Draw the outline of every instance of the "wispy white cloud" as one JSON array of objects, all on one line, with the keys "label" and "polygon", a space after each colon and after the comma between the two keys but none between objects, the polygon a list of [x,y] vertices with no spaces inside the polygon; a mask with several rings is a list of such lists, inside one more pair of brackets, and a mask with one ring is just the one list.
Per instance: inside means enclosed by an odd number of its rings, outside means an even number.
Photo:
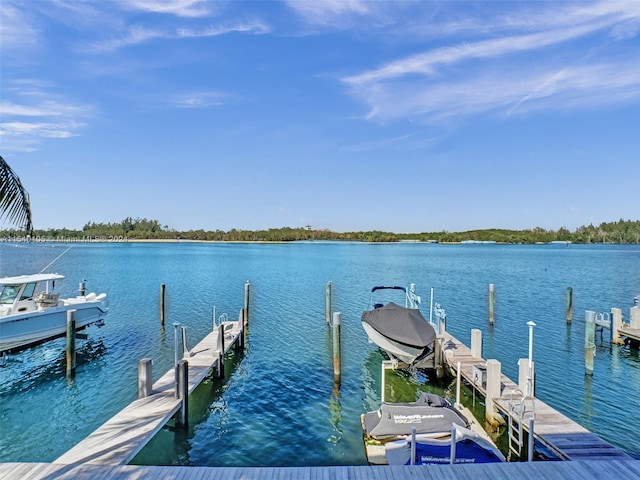
[{"label": "wispy white cloud", "polygon": [[187,28],[178,29],[176,33],[176,38],[210,37],[222,35],[230,33],[247,33],[259,35],[271,32],[271,27],[263,22],[258,20],[251,22],[245,22],[234,24],[223,24],[215,26],[211,26],[201,29],[185,29]]},{"label": "wispy white cloud", "polygon": [[55,122],[4,122],[0,123],[0,138],[2,138],[3,152],[32,152],[38,150],[45,139],[63,139],[78,136],[78,132],[84,125],[74,121],[70,120],[57,123]]},{"label": "wispy white cloud", "polygon": [[352,152],[358,152],[379,151],[382,149],[391,148],[410,140],[415,134],[407,134],[396,137],[381,139],[374,141],[356,144],[347,145],[341,148],[343,151]]},{"label": "wispy white cloud", "polygon": [[[630,8],[624,3],[603,2],[593,4],[552,7],[525,22],[524,17],[502,17],[496,22],[502,27],[490,37],[432,48],[422,53],[403,57],[373,69],[341,78],[352,94],[368,107],[367,118],[385,121],[406,118],[421,118],[430,121],[490,111],[502,111],[505,116],[542,108],[569,108],[607,104],[640,99],[640,58],[623,47],[616,48],[616,41],[630,39],[640,31],[640,2]],[[585,42],[589,47],[578,45],[583,39],[598,35],[610,38],[609,42]]]},{"label": "wispy white cloud", "polygon": [[568,108],[583,108],[607,105],[618,105],[630,101],[640,101],[640,56],[628,64],[605,63],[567,67],[555,70],[543,67],[477,74],[467,78],[441,82],[416,82],[398,81],[379,86],[374,90],[366,90],[366,95],[360,98],[372,108],[367,118],[385,121],[394,121],[407,118],[422,119],[428,122],[447,122],[457,118],[463,118],[487,112],[494,112],[503,116],[522,114],[541,109],[556,111]]},{"label": "wispy white cloud", "polygon": [[174,98],[172,104],[180,108],[207,108],[222,105],[226,99],[230,98],[230,95],[222,92],[201,91],[199,92],[191,92],[180,95]]},{"label": "wispy white cloud", "polygon": [[124,33],[113,36],[107,40],[91,43],[81,50],[89,51],[95,53],[102,53],[114,51],[125,47],[142,44],[155,39],[166,38],[170,38],[172,35],[166,31],[152,29],[142,26],[136,25],[128,28]]},{"label": "wispy white cloud", "polygon": [[37,45],[39,36],[37,28],[24,12],[10,3],[4,1],[0,3],[0,17],[2,20],[0,23],[0,47],[3,56],[10,52],[21,52],[25,49]]},{"label": "wispy white cloud", "polygon": [[325,0],[307,1],[291,0],[286,3],[291,8],[307,21],[312,24],[333,25],[339,22],[347,16],[350,17],[357,16],[359,17],[371,15],[375,10],[376,3],[362,0]]},{"label": "wispy white cloud", "polygon": [[0,108],[3,118],[14,116],[25,117],[52,117],[59,116],[86,115],[89,110],[85,107],[81,107],[74,105],[62,104],[53,100],[45,100],[34,105],[16,104],[10,101],[4,100],[0,103]]},{"label": "wispy white cloud", "polygon": [[94,109],[90,106],[71,103],[50,92],[51,86],[46,83],[35,80],[21,80],[17,81],[5,81],[3,87],[3,98],[0,104],[0,135],[2,139],[3,151],[9,152],[22,151],[35,151],[44,139],[59,139],[68,138],[80,135],[82,130],[85,126],[85,120],[94,114]]},{"label": "wispy white cloud", "polygon": [[60,138],[67,138],[79,135],[75,133],[80,125],[74,122],[64,123],[46,123],[38,122],[34,123],[24,122],[4,122],[0,124],[0,135],[4,136],[25,137]]},{"label": "wispy white cloud", "polygon": [[173,30],[159,29],[149,28],[139,25],[129,27],[123,33],[114,35],[107,40],[95,42],[86,45],[82,50],[94,53],[106,53],[115,51],[124,48],[144,44],[158,39],[175,40],[190,38],[209,37],[223,35],[236,32],[259,35],[270,32],[270,27],[261,21],[245,22],[233,24],[230,23],[202,28],[180,28]]},{"label": "wispy white cloud", "polygon": [[208,16],[212,13],[212,8],[217,3],[203,0],[125,0],[120,3],[124,9],[137,10],[150,13],[169,14],[181,17],[203,17]]}]

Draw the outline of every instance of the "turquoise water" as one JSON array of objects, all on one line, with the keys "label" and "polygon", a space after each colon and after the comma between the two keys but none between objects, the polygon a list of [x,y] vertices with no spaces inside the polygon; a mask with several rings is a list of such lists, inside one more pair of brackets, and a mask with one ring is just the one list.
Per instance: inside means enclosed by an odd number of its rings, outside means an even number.
[{"label": "turquoise water", "polygon": [[[110,312],[103,328],[89,328],[89,341],[80,341],[77,375],[68,381],[64,372],[64,340],[57,340],[11,357],[0,369],[0,461],[53,461],[137,397],[137,361],[146,356],[154,359],[154,380],[173,366],[173,321],[187,326],[189,346],[195,345],[211,328],[212,307],[236,319],[243,302],[245,280],[251,281],[251,324],[246,352],[231,358],[226,382],[207,382],[198,389],[191,403],[191,427],[186,431],[163,430],[135,460],[140,463],[211,465],[365,465],[359,416],[380,403],[380,353],[368,342],[360,323],[361,311],[368,306],[370,288],[375,285],[416,283],[427,316],[430,286],[447,312],[449,332],[469,345],[471,328],[483,330],[484,357],[501,360],[503,373],[517,380],[517,359],[528,357],[528,320],[535,320],[534,358],[537,366],[537,397],[639,459],[640,439],[627,412],[640,412],[640,361],[638,350],[598,342],[594,377],[584,376],[584,310],[602,312],[620,306],[627,320],[633,296],[640,293],[640,246],[542,246],[320,243],[266,244],[76,244],[48,270],[67,275],[61,293],[75,296],[79,281],[86,277],[89,291],[108,292]],[[65,244],[0,244],[0,276],[37,272],[68,248]],[[324,318],[325,283],[332,280],[334,311],[342,312],[342,385],[338,394],[334,391],[331,337]],[[495,326],[487,325],[488,283],[496,284]],[[159,284],[167,284],[166,330],[161,328],[159,317]],[[574,321],[569,327],[565,320],[565,296],[568,285],[574,289]]]}]

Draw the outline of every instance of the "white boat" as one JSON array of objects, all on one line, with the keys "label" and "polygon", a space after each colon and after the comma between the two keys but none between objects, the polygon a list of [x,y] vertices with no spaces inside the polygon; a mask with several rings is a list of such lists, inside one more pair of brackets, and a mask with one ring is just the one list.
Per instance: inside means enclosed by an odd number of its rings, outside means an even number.
[{"label": "white boat", "polygon": [[[394,360],[402,362],[412,367],[433,366],[433,359],[437,337],[435,329],[422,315],[418,307],[421,299],[415,293],[413,283],[408,292],[405,287],[395,286],[377,286],[372,289],[371,309],[362,313],[362,325],[370,340],[381,348]],[[385,304],[373,300],[374,293],[383,290],[390,290],[403,291],[405,298],[405,308],[393,302]]]},{"label": "white boat", "polygon": [[0,353],[19,351],[34,345],[65,335],[67,327],[67,311],[75,309],[76,330],[81,330],[94,323],[102,325],[108,310],[105,304],[106,293],[99,294],[91,293],[63,299],[59,298],[59,294],[54,292],[56,281],[64,279],[64,275],[45,273],[0,278]]}]

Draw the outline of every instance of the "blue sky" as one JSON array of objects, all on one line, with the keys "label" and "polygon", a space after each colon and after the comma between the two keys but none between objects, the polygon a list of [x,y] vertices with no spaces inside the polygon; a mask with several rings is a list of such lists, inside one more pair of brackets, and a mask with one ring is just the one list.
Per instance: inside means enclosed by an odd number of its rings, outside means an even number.
[{"label": "blue sky", "polygon": [[0,152],[29,191],[36,228],[80,228],[87,222],[118,222],[128,216],[155,219],[175,230],[260,229],[309,225],[339,231],[385,230],[398,232],[459,231],[482,228],[565,228],[640,217],[640,1],[604,2],[473,2],[255,1],[211,2],[195,0],[25,1],[2,0],[0,7]]}]

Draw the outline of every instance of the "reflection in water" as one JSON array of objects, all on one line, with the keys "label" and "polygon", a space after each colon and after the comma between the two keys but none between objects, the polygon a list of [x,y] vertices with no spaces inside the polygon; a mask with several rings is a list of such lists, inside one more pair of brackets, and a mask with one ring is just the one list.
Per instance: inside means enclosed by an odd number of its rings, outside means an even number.
[{"label": "reflection in water", "polygon": [[338,383],[334,383],[334,387],[331,395],[329,401],[330,422],[334,430],[332,435],[328,439],[329,442],[336,444],[342,439],[343,429],[341,424],[342,420],[342,408],[340,400],[340,392]]},{"label": "reflection in water", "polygon": [[[45,383],[58,380],[66,374],[66,364],[65,339],[46,343],[6,357],[4,364],[0,365],[0,394],[4,395],[14,392],[23,392]],[[107,353],[107,349],[102,339],[88,339],[81,347],[76,350],[76,372],[80,372],[82,367],[100,359]]]},{"label": "reflection in water", "polygon": [[585,374],[584,377],[584,394],[583,398],[581,414],[582,418],[582,424],[588,429],[592,430],[592,419],[594,415],[594,411],[592,403],[592,396],[593,376]]}]

